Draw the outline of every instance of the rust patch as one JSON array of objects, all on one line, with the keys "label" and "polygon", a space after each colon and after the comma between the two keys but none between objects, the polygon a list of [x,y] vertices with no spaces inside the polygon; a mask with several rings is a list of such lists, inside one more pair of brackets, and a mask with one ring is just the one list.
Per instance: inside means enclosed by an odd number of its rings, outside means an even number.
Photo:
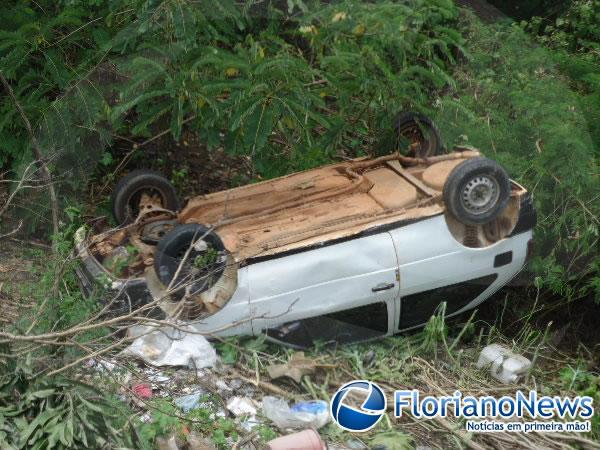
[{"label": "rust patch", "polygon": [[[424,159],[406,157],[396,154],[374,159],[361,158],[297,173],[271,180],[192,198],[176,218],[178,223],[201,223],[215,228],[236,263],[249,258],[274,254],[357,234],[371,228],[406,220],[416,220],[445,212],[438,186],[443,186],[450,168],[468,158],[479,156],[479,152],[469,149]],[[139,270],[153,263],[154,246],[141,241],[143,226],[155,221],[168,219],[152,197],[143,197],[140,203],[142,212],[135,223],[123,230],[91,240],[98,254],[105,255],[127,240],[135,245],[140,253]],[[436,175],[431,183],[430,174]]]},{"label": "rust patch", "polygon": [[[468,158],[479,156],[478,152],[469,150],[462,152],[455,152],[426,159],[410,158],[396,154],[374,159],[360,159],[327,166],[251,185],[193,198],[180,213],[178,219],[182,223],[200,223],[214,227],[222,238],[226,247],[238,262],[248,258],[281,252],[320,242],[356,234],[369,228],[404,220],[413,220],[443,212],[440,193],[421,179],[423,172],[438,165],[455,165]],[[449,172],[441,170],[436,177],[436,183],[443,184]]]}]

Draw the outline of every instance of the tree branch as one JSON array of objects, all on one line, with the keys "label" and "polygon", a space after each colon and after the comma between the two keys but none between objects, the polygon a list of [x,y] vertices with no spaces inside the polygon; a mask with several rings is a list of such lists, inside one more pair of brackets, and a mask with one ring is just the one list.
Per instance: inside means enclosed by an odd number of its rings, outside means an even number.
[{"label": "tree branch", "polygon": [[[46,164],[43,159],[39,143],[34,133],[30,122],[22,106],[16,97],[12,88],[2,72],[0,70],[0,80],[9,95],[13,101],[22,118],[31,140],[33,148],[34,156],[36,160],[42,169],[42,175],[48,186],[52,211],[53,232],[55,236],[57,235],[59,230],[58,211],[59,210],[58,201],[54,187],[51,181],[51,174]],[[53,248],[56,252],[56,246],[54,243]]]}]

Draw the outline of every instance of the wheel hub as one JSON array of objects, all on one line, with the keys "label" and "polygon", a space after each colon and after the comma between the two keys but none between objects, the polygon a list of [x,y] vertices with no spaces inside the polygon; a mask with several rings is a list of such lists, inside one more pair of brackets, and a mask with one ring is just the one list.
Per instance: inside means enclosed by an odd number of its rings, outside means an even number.
[{"label": "wheel hub", "polygon": [[497,181],[491,177],[482,175],[473,178],[466,183],[462,193],[461,200],[464,207],[467,211],[473,214],[483,214],[492,209],[498,200],[499,194],[499,187]]}]

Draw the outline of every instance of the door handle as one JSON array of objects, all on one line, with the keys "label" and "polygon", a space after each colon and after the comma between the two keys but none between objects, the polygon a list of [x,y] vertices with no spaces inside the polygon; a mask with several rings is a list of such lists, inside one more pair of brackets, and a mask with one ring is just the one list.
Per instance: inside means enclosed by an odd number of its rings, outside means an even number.
[{"label": "door handle", "polygon": [[396,285],[393,283],[379,283],[379,284],[373,287],[372,288],[372,292],[377,292],[391,289]]}]

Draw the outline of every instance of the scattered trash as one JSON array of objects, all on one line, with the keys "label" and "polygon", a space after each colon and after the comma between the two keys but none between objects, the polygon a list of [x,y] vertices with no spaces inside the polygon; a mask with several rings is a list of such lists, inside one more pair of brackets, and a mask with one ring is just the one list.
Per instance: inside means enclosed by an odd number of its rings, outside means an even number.
[{"label": "scattered trash", "polygon": [[84,362],[84,367],[89,368],[93,368],[99,372],[103,372],[105,371],[112,372],[116,368],[116,364],[107,360],[99,360],[91,358]]},{"label": "scattered trash", "polygon": [[227,408],[235,417],[243,417],[243,421],[240,421],[240,426],[245,430],[249,432],[257,426],[261,424],[261,421],[256,419],[257,408],[259,404],[251,398],[235,396],[230,398],[227,403]]},{"label": "scattered trash", "polygon": [[174,400],[174,404],[182,410],[186,414],[191,410],[200,408],[205,405],[201,401],[202,397],[206,396],[206,393],[203,391],[199,391],[194,393],[176,398]]},{"label": "scattered trash", "polygon": [[246,397],[231,397],[227,403],[227,409],[235,416],[240,416],[247,415],[252,416],[256,415],[257,411],[254,400]]},{"label": "scattered trash", "polygon": [[312,429],[308,429],[295,433],[277,438],[268,442],[267,447],[268,450],[326,450],[327,446],[316,431]]},{"label": "scattered trash", "polygon": [[301,402],[297,403],[290,408],[286,401],[275,397],[267,396],[263,398],[262,410],[265,416],[269,419],[279,428],[283,430],[290,429],[299,429],[312,427],[318,429],[325,425],[329,420],[328,404],[324,401],[315,401]]},{"label": "scattered trash", "polygon": [[415,445],[414,438],[409,434],[397,431],[391,431],[389,432],[381,433],[375,436],[375,437],[371,442],[371,449],[376,450],[415,450]]},{"label": "scattered trash", "polygon": [[253,431],[256,427],[262,424],[263,422],[254,416],[249,416],[240,421],[239,424],[240,428],[249,433]]},{"label": "scattered trash", "polygon": [[128,332],[131,336],[136,337],[132,344],[122,351],[121,355],[139,358],[149,364],[157,366],[187,366],[193,369],[212,367],[217,363],[217,356],[214,349],[204,336],[187,332],[185,325],[178,329],[171,327],[135,326],[129,328]]},{"label": "scattered trash", "polygon": [[297,352],[293,354],[288,362],[284,364],[279,364],[268,366],[267,371],[271,379],[279,378],[285,376],[291,378],[298,383],[301,383],[302,376],[310,374],[314,372],[318,366],[312,359],[305,357],[304,352]]},{"label": "scattered trash", "polygon": [[154,383],[164,383],[169,382],[171,378],[167,376],[164,376],[161,372],[157,372],[159,373],[148,375],[148,380]]},{"label": "scattered trash", "polygon": [[180,438],[174,435],[167,437],[156,437],[156,448],[159,450],[217,450],[210,439],[202,437],[201,435],[194,431],[187,433],[185,438],[185,442]]},{"label": "scattered trash", "polygon": [[220,379],[215,382],[215,385],[219,393],[228,392],[232,391],[232,389],[231,387],[227,385],[227,383]]},{"label": "scattered trash", "polygon": [[229,385],[233,390],[237,390],[243,387],[243,381],[239,379],[234,379],[230,381]]},{"label": "scattered trash", "polygon": [[138,398],[145,399],[149,399],[153,397],[152,389],[151,385],[148,383],[139,383],[133,386],[132,387],[132,391]]},{"label": "scattered trash", "polygon": [[492,344],[485,347],[480,354],[476,366],[478,368],[490,367],[490,372],[492,377],[505,384],[515,383],[529,371],[532,365],[531,361],[523,356],[512,352],[510,349],[498,344]]}]

